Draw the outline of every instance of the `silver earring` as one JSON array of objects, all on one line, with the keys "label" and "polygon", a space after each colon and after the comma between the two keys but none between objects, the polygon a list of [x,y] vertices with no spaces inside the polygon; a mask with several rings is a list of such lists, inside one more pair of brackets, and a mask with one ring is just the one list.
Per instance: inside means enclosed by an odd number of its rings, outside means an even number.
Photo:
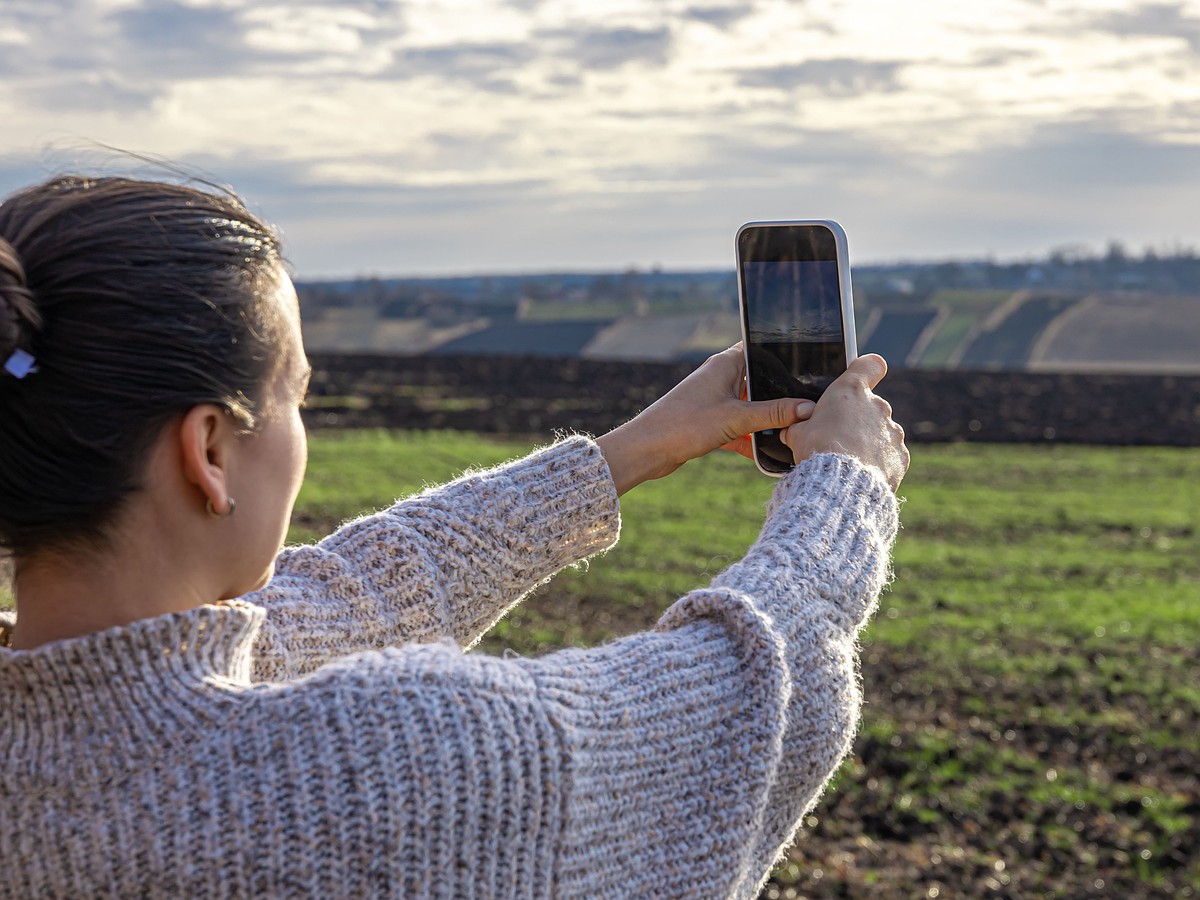
[{"label": "silver earring", "polygon": [[206,508],[208,513],[216,518],[233,516],[236,510],[236,500],[231,496],[227,497],[228,507],[228,512],[223,516],[215,510],[210,498],[206,500]]}]

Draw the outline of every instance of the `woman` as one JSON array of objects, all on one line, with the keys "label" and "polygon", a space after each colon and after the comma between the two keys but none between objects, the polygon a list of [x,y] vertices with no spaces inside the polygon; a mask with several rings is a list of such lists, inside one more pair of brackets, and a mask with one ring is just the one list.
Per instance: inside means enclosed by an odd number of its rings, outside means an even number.
[{"label": "woman", "polygon": [[[854,642],[884,583],[897,514],[893,494],[908,465],[901,432],[871,389],[885,373],[879,357],[861,358],[818,404],[740,402],[740,350],[721,352],[639,417],[595,441],[575,436],[510,464],[475,473],[348,524],[316,546],[280,549],[307,458],[299,408],[308,376],[295,297],[272,233],[233,197],[165,183],[67,177],[10,196],[0,210],[0,540],[13,554],[17,613],[6,621],[0,653],[0,744],[8,759],[0,786],[0,896],[753,896],[848,748],[859,712]],[[781,427],[800,464],[776,487],[762,535],[743,560],[674,604],[654,630],[589,650],[504,660],[462,652],[527,592],[561,568],[612,546],[619,530],[618,494],[747,434]]]}]

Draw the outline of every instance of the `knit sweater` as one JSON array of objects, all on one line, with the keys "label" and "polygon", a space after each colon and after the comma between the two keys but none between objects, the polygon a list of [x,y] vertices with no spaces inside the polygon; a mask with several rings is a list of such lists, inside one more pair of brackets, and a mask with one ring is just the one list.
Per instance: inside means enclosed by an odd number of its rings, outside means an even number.
[{"label": "knit sweater", "polygon": [[513,463],[470,475],[348,524],[315,546],[285,549],[272,582],[257,594],[21,651],[0,648],[0,746],[7,762],[0,790],[0,897],[753,897],[844,755],[859,717],[855,640],[884,584],[897,521],[895,500],[877,472],[843,456],[821,455],[802,464],[776,486],[762,534],[742,560],[672,605],[655,629],[598,646],[524,660],[463,652],[516,601],[560,568],[611,546],[619,532],[618,503],[609,471],[595,443],[575,437]]}]

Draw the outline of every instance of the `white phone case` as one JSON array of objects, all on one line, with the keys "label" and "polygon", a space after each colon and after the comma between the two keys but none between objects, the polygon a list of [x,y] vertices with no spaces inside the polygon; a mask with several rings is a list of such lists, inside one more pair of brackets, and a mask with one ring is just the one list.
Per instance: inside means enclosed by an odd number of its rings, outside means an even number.
[{"label": "white phone case", "polygon": [[[742,267],[743,261],[740,257],[740,238],[743,232],[752,228],[768,228],[798,226],[825,226],[833,233],[836,245],[844,342],[847,365],[857,357],[857,350],[847,236],[843,228],[836,221],[827,219],[809,219],[805,220],[759,221],[744,223],[735,234],[735,254],[737,271],[739,310],[745,366],[748,374],[750,365],[748,324]],[[782,473],[766,471],[759,462],[756,439],[751,435],[755,464],[759,471],[771,477],[782,477]],[[750,380],[747,376],[746,382],[747,398],[751,400],[757,399],[751,395]]]}]

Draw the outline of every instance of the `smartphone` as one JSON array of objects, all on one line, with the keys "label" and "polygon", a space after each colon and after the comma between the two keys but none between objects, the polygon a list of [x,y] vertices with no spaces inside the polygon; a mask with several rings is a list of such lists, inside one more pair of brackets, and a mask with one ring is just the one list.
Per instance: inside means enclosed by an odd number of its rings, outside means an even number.
[{"label": "smartphone", "polygon": [[[830,219],[745,223],[736,234],[736,249],[740,305],[748,400],[766,400],[787,397],[816,400],[857,355],[847,241],[843,228]],[[778,477],[793,468],[793,455],[774,429],[752,434],[755,463],[764,474]]]}]

